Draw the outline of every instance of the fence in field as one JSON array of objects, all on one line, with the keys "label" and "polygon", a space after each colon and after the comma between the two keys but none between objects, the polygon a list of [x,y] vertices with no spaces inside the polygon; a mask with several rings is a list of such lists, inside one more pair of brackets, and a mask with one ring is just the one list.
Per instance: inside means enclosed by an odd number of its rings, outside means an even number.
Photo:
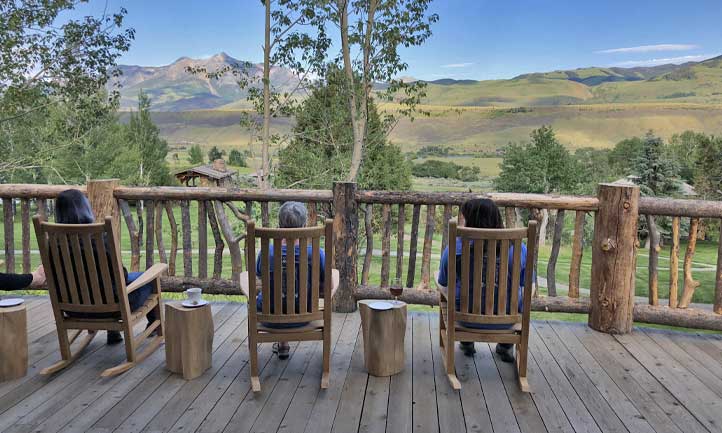
[{"label": "fence in field", "polygon": [[[129,253],[129,270],[138,270],[159,261],[169,263],[169,274],[163,281],[164,289],[174,291],[191,286],[203,287],[208,293],[239,294],[238,277],[247,264],[244,249],[245,222],[252,218],[264,227],[274,225],[278,204],[291,200],[307,203],[310,225],[317,224],[325,217],[334,217],[336,264],[342,278],[335,305],[338,311],[353,311],[356,298],[390,298],[389,285],[404,285],[403,299],[410,303],[433,305],[438,301],[433,279],[437,258],[448,244],[447,231],[449,218],[461,218],[459,207],[471,197],[491,197],[502,209],[506,227],[520,226],[529,217],[548,223],[552,245],[546,268],[537,267],[537,277],[546,279],[546,284],[537,284],[532,308],[541,311],[588,313],[591,327],[611,332],[628,332],[633,320],[655,323],[722,330],[722,242],[718,256],[714,284],[714,305],[708,309],[691,303],[698,284],[694,278],[693,260],[700,225],[722,219],[722,202],[639,197],[639,189],[630,185],[600,185],[598,197],[588,197],[501,193],[480,194],[470,193],[362,191],[352,183],[335,183],[332,190],[276,190],[170,187],[122,187],[115,181],[93,181],[77,187],[87,193],[97,215],[112,215]],[[3,209],[6,271],[30,271],[32,250],[37,248],[31,238],[31,215],[36,213],[47,219],[51,215],[55,196],[69,186],[0,184]],[[670,257],[669,302],[661,306],[659,299],[659,240],[650,229],[648,279],[648,303],[634,297],[639,242],[637,233],[640,216],[649,228],[662,218],[670,219],[672,248]],[[565,219],[573,218],[572,250],[566,296],[555,278]],[[681,232],[680,222],[689,218],[688,242],[683,261],[681,295],[677,281]],[[584,244],[591,245],[590,287],[582,288]],[[21,266],[15,266],[15,220],[20,220]],[[593,220],[593,235],[584,238],[586,220]]]}]

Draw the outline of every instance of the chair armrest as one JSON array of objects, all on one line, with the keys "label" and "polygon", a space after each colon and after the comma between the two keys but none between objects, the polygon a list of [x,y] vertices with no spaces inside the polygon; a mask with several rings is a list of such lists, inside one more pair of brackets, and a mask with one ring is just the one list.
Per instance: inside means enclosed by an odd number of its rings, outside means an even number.
[{"label": "chair armrest", "polygon": [[340,282],[340,274],[338,270],[336,269],[332,269],[332,283],[331,298],[332,300],[339,286]]},{"label": "chair armrest", "polygon": [[167,271],[168,265],[163,263],[155,264],[148,269],[139,277],[134,281],[130,284],[126,286],[126,293],[131,293],[141,287],[149,283],[158,278]]},{"label": "chair armrest", "polygon": [[248,298],[249,296],[249,291],[250,291],[248,279],[248,271],[245,271],[240,274],[240,287],[243,294]]}]

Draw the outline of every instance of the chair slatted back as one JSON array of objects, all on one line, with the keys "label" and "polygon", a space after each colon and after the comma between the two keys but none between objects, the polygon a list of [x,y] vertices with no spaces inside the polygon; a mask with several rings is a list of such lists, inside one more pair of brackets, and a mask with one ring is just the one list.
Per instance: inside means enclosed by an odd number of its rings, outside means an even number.
[{"label": "chair slatted back", "polygon": [[[256,228],[252,221],[247,224],[246,248],[249,270],[249,306],[256,314],[257,321],[269,323],[283,323],[306,322],[325,318],[319,302],[320,297],[327,299],[331,297],[333,257],[333,223],[329,218],[323,227],[291,228]],[[260,312],[257,308],[255,301],[258,291],[256,276],[252,264],[256,264],[256,238],[260,239],[260,290],[262,298]],[[320,254],[321,238],[324,238],[325,260],[324,264],[323,287],[321,287],[321,259]],[[296,247],[298,251],[298,262],[295,253]]]},{"label": "chair slatted back", "polygon": [[[483,229],[464,227],[458,227],[457,220],[453,219],[449,221],[449,240],[460,238],[461,244],[461,255],[459,261],[448,265],[448,278],[451,296],[458,272],[460,277],[460,290],[458,306],[454,301],[455,319],[459,321],[486,324],[512,325],[523,321],[518,311],[521,265],[522,243],[526,238],[527,245],[525,274],[522,300],[523,304],[522,311],[529,311],[531,300],[533,265],[536,235],[536,221],[531,221],[528,228],[510,229]],[[450,248],[455,248],[454,244],[450,240]],[[450,253],[451,258],[457,255]]]},{"label": "chair slatted back", "polygon": [[120,255],[115,246],[115,236],[109,219],[103,223],[83,224],[55,224],[43,221],[36,215],[33,219],[43,264],[46,270],[46,275],[51,301],[57,305],[60,311],[72,313],[97,313],[120,312],[122,307],[121,302],[116,294],[125,289],[125,280]]}]

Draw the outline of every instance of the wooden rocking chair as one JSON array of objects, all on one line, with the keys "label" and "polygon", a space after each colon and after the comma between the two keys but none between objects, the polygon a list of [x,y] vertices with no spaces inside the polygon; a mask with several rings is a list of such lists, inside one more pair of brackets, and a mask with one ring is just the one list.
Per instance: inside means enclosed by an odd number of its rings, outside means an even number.
[{"label": "wooden rocking chair", "polygon": [[[512,229],[484,229],[457,227],[456,218],[449,221],[449,253],[448,278],[449,286],[455,288],[457,271],[455,263],[456,238],[462,241],[460,302],[457,308],[454,288],[450,294],[448,288],[438,284],[438,272],[434,278],[440,292],[440,347],[447,375],[453,388],[459,390],[461,385],[455,373],[454,348],[456,341],[473,342],[489,342],[514,344],[516,348],[516,364],[520,386],[522,392],[529,392],[527,376],[528,343],[533,275],[533,260],[536,247],[536,221],[530,221],[528,228]],[[526,237],[527,241],[526,265],[523,291],[523,305],[521,315],[518,311],[522,242]],[[484,325],[509,325],[503,329],[480,329],[468,326],[469,323]],[[486,276],[482,277],[484,258],[487,263]],[[513,259],[510,267],[509,258],[510,249],[513,249]],[[483,286],[499,288],[494,290],[486,290]],[[511,275],[511,287],[508,287],[508,275]]]},{"label": "wooden rocking chair", "polygon": [[[248,222],[246,240],[247,268],[252,272],[242,272],[240,279],[241,290],[248,299],[248,335],[251,383],[254,392],[260,392],[257,344],[268,342],[323,340],[323,364],[321,388],[325,389],[329,386],[332,312],[332,300],[339,283],[339,272],[333,268],[333,221],[327,218],[324,227],[294,228],[256,228],[252,221]],[[262,309],[257,312],[256,245],[256,236],[260,239]],[[320,238],[325,237],[325,271],[323,288],[320,294]],[[299,261],[287,260],[282,253],[282,245],[294,246],[297,242],[299,246]],[[304,326],[289,328],[275,328],[266,324],[288,324],[308,322]],[[273,238],[273,289],[271,285],[270,258],[271,249],[268,242]],[[298,296],[285,296],[285,306],[283,286],[295,292]],[[309,259],[311,264],[311,284],[309,288]],[[308,244],[313,247],[309,258]],[[273,290],[273,306],[270,304]],[[291,251],[290,247],[287,252],[290,258]]]},{"label": "wooden rocking chair", "polygon": [[[166,264],[157,264],[148,269],[137,279],[126,286],[120,251],[117,247],[115,234],[109,216],[104,223],[84,224],[54,224],[43,221],[37,215],[33,219],[43,265],[46,270],[48,289],[56,324],[62,361],[40,371],[42,375],[53,374],[72,364],[94,338],[98,330],[123,331],[127,361],[102,372],[101,377],[113,376],[127,371],[155,351],[163,341],[163,313],[161,302],[160,276],[168,269]],[[128,294],[152,281],[155,290],[143,305],[134,311],[130,310]],[[154,308],[157,319],[137,336],[133,336],[133,327]],[[83,331],[88,331],[86,336],[75,352],[71,354],[71,345]],[[149,340],[143,351],[138,352],[138,348],[155,330],[156,336]]]}]

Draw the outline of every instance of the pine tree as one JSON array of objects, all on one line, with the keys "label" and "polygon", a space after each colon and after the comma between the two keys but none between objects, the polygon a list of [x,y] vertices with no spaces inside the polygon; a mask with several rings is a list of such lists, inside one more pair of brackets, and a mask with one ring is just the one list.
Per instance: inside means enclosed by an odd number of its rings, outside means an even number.
[{"label": "pine tree", "polygon": [[634,162],[634,174],[638,177],[635,181],[640,187],[642,193],[646,195],[657,196],[669,196],[679,192],[679,179],[678,181],[679,167],[675,162],[668,158],[662,139],[654,135],[651,130],[645,135],[644,144],[640,154]]},{"label": "pine tree", "polygon": [[190,163],[195,165],[203,163],[203,153],[201,147],[197,144],[193,144],[189,150],[189,155],[188,160]]},{"label": "pine tree", "polygon": [[718,200],[722,198],[722,164],[719,163],[722,159],[722,137],[707,136],[703,135],[703,138],[698,140],[695,154],[694,175],[696,193],[703,199],[710,200]]}]

